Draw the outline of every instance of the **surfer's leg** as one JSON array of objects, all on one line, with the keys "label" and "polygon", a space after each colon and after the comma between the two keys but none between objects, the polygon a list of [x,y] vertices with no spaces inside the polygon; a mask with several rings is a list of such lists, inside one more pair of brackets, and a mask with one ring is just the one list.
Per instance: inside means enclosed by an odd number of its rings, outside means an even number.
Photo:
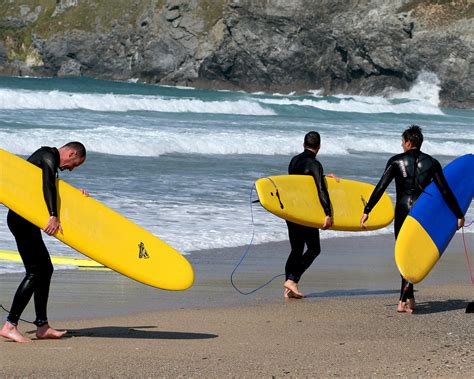
[{"label": "surfer's leg", "polygon": [[305,227],[305,239],[307,250],[303,255],[302,260],[301,275],[310,267],[316,257],[320,254],[321,250],[320,241],[319,229],[313,228]]},{"label": "surfer's leg", "polygon": [[8,225],[16,240],[18,249],[26,271],[26,275],[18,288],[13,300],[10,313],[7,320],[16,325],[22,313],[33,295],[34,294],[36,317],[37,323],[42,324],[47,323],[47,305],[51,276],[53,271],[53,267],[47,250],[42,238],[40,229],[14,213],[9,211],[8,218]]},{"label": "surfer's leg", "polygon": [[[409,213],[410,205],[406,200],[400,201],[396,204],[395,211],[394,229],[395,239],[397,238],[404,221]],[[401,287],[399,301],[397,308],[397,312],[407,312],[412,314],[413,310],[407,306],[406,302],[408,298],[407,294],[413,293],[413,285],[405,280],[402,276],[401,278]]]},{"label": "surfer's leg", "polygon": [[414,302],[414,289],[413,284],[409,282],[402,277],[401,278],[401,288],[400,292],[399,303],[397,309],[398,312],[403,312],[412,313],[415,307]]},{"label": "surfer's leg", "polygon": [[18,288],[14,296],[10,312],[7,318],[7,321],[16,326],[17,325],[21,315],[31,298],[34,292],[35,276],[34,251],[30,243],[31,239],[31,226],[23,219],[21,217],[10,211],[7,218],[7,222],[10,229],[15,238],[19,252],[23,262],[26,272],[25,276]]},{"label": "surfer's leg", "polygon": [[301,227],[298,225],[287,221],[289,237],[291,247],[291,251],[285,266],[285,276],[286,280],[284,284],[285,291],[283,297],[302,298],[304,295],[299,291],[298,284],[301,274],[301,262],[305,244],[304,237],[301,232]]},{"label": "surfer's leg", "polygon": [[285,267],[285,274],[286,280],[290,279],[296,283],[299,281],[301,273],[302,258],[305,244],[304,233],[302,233],[301,226],[288,221],[287,220],[288,231],[291,250],[290,254],[287,260]]},{"label": "surfer's leg", "polygon": [[20,317],[22,313],[26,307],[32,296],[34,291],[34,275],[28,271],[20,284],[14,296],[10,311],[7,317],[7,321],[14,325],[18,324]]},{"label": "surfer's leg", "polygon": [[36,241],[37,249],[37,277],[34,294],[34,299],[36,318],[35,325],[39,327],[48,324],[47,309],[51,278],[54,270],[48,251],[41,237]]}]

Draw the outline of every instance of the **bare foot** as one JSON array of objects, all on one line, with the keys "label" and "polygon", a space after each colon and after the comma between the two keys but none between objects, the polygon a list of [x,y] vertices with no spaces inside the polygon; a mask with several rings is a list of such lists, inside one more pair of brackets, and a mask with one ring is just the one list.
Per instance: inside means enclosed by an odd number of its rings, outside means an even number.
[{"label": "bare foot", "polygon": [[15,342],[24,343],[31,342],[31,340],[19,332],[16,326],[7,321],[4,325],[0,331],[0,335],[7,339]]},{"label": "bare foot", "polygon": [[68,332],[66,331],[59,331],[54,329],[49,326],[49,324],[46,324],[42,326],[37,328],[36,337],[39,339],[58,339],[60,338]]},{"label": "bare foot", "polygon": [[415,299],[413,298],[409,299],[407,299],[407,307],[413,311],[417,308],[416,307]]},{"label": "bare foot", "polygon": [[408,306],[405,302],[400,301],[397,307],[397,312],[402,313],[407,313],[411,314],[413,313],[413,309]]},{"label": "bare foot", "polygon": [[401,301],[399,301],[397,308],[397,312],[405,312],[406,310],[406,303]]},{"label": "bare foot", "polygon": [[298,299],[301,297],[296,297],[294,293],[288,289],[286,288],[284,288],[284,298],[289,299],[294,298],[298,298]]},{"label": "bare foot", "polygon": [[297,283],[289,279],[287,280],[286,280],[284,284],[284,288],[289,291],[288,293],[288,297],[291,297],[296,299],[300,299],[304,297],[303,293],[300,292],[298,288]]}]

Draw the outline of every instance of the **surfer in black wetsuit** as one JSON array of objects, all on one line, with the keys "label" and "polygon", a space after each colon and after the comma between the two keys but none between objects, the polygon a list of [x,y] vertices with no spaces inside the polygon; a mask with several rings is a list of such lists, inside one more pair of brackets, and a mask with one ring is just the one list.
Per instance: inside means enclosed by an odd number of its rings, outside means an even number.
[{"label": "surfer in black wetsuit", "polygon": [[[30,340],[18,331],[17,325],[22,313],[33,295],[35,305],[36,319],[34,323],[37,327],[36,336],[41,339],[50,338],[59,338],[67,332],[50,328],[47,317],[47,306],[50,284],[53,268],[48,251],[42,238],[40,229],[10,209],[7,216],[7,222],[10,229],[15,238],[19,252],[25,267],[26,273],[15,294],[11,308],[6,322],[0,331],[0,335],[10,340],[18,342],[26,342]],[[62,233],[60,222],[58,216],[56,180],[58,169],[71,171],[86,160],[86,149],[80,142],[71,142],[58,149],[54,147],[43,147],[36,151],[27,160],[42,169],[42,178],[44,199],[50,216],[44,231],[49,235],[54,235],[58,230]],[[81,191],[86,195],[85,191]]]},{"label": "surfer in black wetsuit", "polygon": [[[298,288],[298,283],[301,277],[321,251],[320,244],[319,229],[300,225],[287,221],[291,252],[286,263],[285,270],[284,297],[301,298],[304,296]],[[326,229],[331,227],[333,223],[330,199],[324,178],[323,168],[320,162],[315,158],[320,148],[320,134],[314,131],[312,131],[306,134],[304,141],[304,151],[300,154],[292,158],[288,170],[290,175],[294,174],[301,175],[310,175],[314,178],[317,190],[317,195],[326,215],[322,229]],[[307,251],[303,255],[305,244],[307,247]]]},{"label": "surfer in black wetsuit", "polygon": [[[361,221],[361,227],[366,228],[365,222],[367,221],[370,212],[377,203],[392,180],[395,179],[396,189],[396,201],[394,227],[395,237],[396,239],[401,227],[411,208],[421,194],[431,181],[435,182],[447,204],[458,219],[458,229],[464,225],[464,215],[444,176],[440,163],[431,156],[420,151],[423,140],[422,129],[414,124],[402,133],[402,146],[404,153],[396,155],[389,159],[384,174],[375,188],[365,208]],[[415,304],[413,284],[409,283],[402,277],[401,291],[397,311],[412,313],[415,308]]]}]

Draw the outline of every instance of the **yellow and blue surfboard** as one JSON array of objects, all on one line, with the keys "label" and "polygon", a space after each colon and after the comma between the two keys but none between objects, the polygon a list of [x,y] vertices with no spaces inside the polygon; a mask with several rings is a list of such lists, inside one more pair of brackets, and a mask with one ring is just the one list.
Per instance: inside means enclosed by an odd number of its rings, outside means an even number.
[{"label": "yellow and blue surfboard", "polygon": [[[417,283],[425,278],[440,258],[457,230],[457,218],[449,208],[435,183],[431,183],[418,199],[401,227],[395,246],[395,261],[402,276],[411,283]],[[467,154],[456,159],[446,166],[443,172],[450,187],[464,213],[466,212],[470,205],[474,194],[474,154]]]}]

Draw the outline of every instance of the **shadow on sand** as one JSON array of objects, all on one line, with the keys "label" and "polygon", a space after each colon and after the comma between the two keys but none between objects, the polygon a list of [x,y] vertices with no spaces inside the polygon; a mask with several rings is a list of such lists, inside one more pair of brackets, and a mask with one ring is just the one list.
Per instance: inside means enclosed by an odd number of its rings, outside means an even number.
[{"label": "shadow on sand", "polygon": [[469,303],[468,301],[459,299],[449,299],[451,300],[439,301],[432,301],[417,303],[416,308],[414,314],[428,314],[452,311],[460,309],[465,309]]},{"label": "shadow on sand", "polygon": [[341,290],[331,290],[320,292],[311,293],[304,296],[307,298],[332,297],[348,297],[361,296],[382,295],[397,294],[400,292],[397,290],[378,290],[356,289],[349,289],[345,290],[339,289]]},{"label": "shadow on sand", "polygon": [[130,327],[122,326],[107,326],[103,327],[99,327],[68,330],[68,332],[65,337],[87,337],[110,338],[148,339],[182,340],[193,340],[217,338],[218,336],[214,334],[183,332],[177,332],[153,330],[142,330],[145,329],[156,329],[156,326],[134,326]]}]

